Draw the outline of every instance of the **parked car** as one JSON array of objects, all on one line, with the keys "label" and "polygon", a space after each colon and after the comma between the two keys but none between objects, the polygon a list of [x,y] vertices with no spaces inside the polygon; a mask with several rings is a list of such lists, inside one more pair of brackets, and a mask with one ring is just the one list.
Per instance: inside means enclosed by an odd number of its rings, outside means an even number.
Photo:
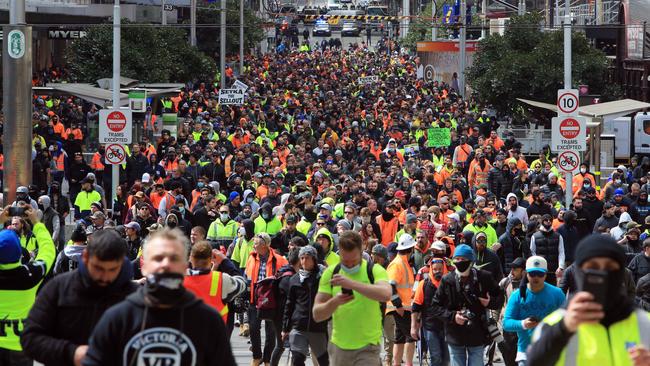
[{"label": "parked car", "polygon": [[312,32],[313,36],[320,36],[331,37],[332,34],[330,26],[327,22],[321,19],[319,19],[316,23],[316,24]]},{"label": "parked car", "polygon": [[361,27],[358,20],[343,20],[343,24],[341,34],[343,36],[348,36],[357,37],[359,36],[361,31]]}]

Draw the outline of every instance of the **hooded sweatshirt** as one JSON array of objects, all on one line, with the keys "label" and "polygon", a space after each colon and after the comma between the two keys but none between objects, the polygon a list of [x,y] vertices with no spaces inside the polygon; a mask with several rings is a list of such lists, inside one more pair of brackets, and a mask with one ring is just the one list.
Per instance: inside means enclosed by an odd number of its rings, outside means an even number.
[{"label": "hooded sweatshirt", "polygon": [[247,202],[247,198],[251,197],[253,199],[250,203],[252,211],[253,214],[257,213],[260,207],[260,206],[255,200],[255,194],[252,190],[248,189],[244,191],[242,199],[240,204],[243,208],[244,206]]},{"label": "hooded sweatshirt", "polygon": [[623,212],[620,217],[618,221],[618,226],[611,228],[610,233],[610,234],[614,239],[618,241],[618,240],[622,239],[626,231],[626,223],[633,221],[631,217],[627,212]]},{"label": "hooded sweatshirt", "polygon": [[83,366],[105,365],[158,364],[171,364],[179,366],[202,365],[236,365],[227,334],[227,329],[218,313],[189,292],[184,290],[177,305],[170,308],[153,308],[145,304],[144,290],[141,288],[122,302],[108,310],[101,319],[94,331],[91,338],[88,351],[83,362]]},{"label": "hooded sweatshirt", "polygon": [[[525,228],[527,226],[529,221],[528,219],[528,215],[526,209],[522,207],[518,204],[516,210],[514,211],[510,209],[510,207],[506,208],[508,209],[507,219],[513,218],[518,218]],[[513,193],[509,193],[506,198],[506,202],[508,202],[511,197],[513,197],[518,200],[517,196]]]},{"label": "hooded sweatshirt", "polygon": [[325,253],[323,253],[324,262],[329,266],[333,266],[340,263],[340,259],[338,255],[334,250],[335,242],[333,237],[330,231],[326,228],[322,228],[316,232],[315,239],[317,239],[320,235],[324,235],[328,237],[330,241],[329,250]]},{"label": "hooded sweatshirt", "polygon": [[60,274],[66,272],[75,270],[78,266],[81,261],[81,256],[87,245],[79,245],[73,244],[65,247],[63,252],[58,255],[53,269],[55,274]]}]

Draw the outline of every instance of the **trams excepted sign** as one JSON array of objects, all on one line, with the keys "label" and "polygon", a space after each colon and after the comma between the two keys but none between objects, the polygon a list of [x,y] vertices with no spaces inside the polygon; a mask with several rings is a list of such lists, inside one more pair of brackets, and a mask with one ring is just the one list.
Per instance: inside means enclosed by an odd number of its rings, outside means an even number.
[{"label": "trams excepted sign", "polygon": [[558,152],[569,151],[586,151],[586,119],[583,117],[568,117],[554,117],[552,120],[552,144],[551,149]]},{"label": "trams excepted sign", "polygon": [[132,141],[132,110],[120,110],[102,109],[99,114],[99,142],[106,144],[130,144]]},{"label": "trams excepted sign", "polygon": [[563,172],[572,173],[578,169],[580,165],[580,158],[578,154],[572,151],[566,151],[558,155],[558,166]]},{"label": "trams excepted sign", "polygon": [[111,144],[106,147],[105,154],[105,158],[107,162],[112,165],[118,165],[124,162],[126,157],[126,154],[124,146],[117,144]]}]

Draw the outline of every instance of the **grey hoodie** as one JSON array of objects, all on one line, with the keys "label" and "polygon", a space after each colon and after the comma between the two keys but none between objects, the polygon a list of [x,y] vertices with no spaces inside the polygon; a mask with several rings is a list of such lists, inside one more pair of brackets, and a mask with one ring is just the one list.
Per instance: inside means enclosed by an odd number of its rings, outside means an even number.
[{"label": "grey hoodie", "polygon": [[250,203],[252,211],[253,214],[257,213],[260,207],[258,203],[254,200],[255,195],[253,191],[249,189],[248,189],[244,191],[242,199],[240,204],[243,208],[249,196],[252,196],[253,200]]},{"label": "grey hoodie", "polygon": [[[525,228],[526,227],[527,227],[529,221],[527,212],[525,208],[518,205],[515,211],[512,211],[509,206],[508,209],[507,219],[514,218],[518,218]],[[518,200],[517,196],[513,193],[508,193],[506,200],[507,203],[511,196]]]},{"label": "grey hoodie", "polygon": [[67,245],[64,249],[57,257],[53,268],[54,274],[59,274],[70,271],[74,270],[78,267],[79,263],[82,259],[81,257],[86,245]]}]

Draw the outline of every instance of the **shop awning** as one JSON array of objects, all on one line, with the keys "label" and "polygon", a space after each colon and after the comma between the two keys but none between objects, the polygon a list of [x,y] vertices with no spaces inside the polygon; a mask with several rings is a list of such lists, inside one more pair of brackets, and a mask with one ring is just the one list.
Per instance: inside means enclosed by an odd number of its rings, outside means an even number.
[{"label": "shop awning", "polygon": [[[592,118],[599,117],[606,118],[604,117],[622,116],[642,110],[650,108],[650,103],[648,103],[631,99],[625,99],[616,101],[595,104],[579,107],[579,115]],[[546,109],[557,113],[557,105],[520,98],[516,99],[534,107]]]}]

